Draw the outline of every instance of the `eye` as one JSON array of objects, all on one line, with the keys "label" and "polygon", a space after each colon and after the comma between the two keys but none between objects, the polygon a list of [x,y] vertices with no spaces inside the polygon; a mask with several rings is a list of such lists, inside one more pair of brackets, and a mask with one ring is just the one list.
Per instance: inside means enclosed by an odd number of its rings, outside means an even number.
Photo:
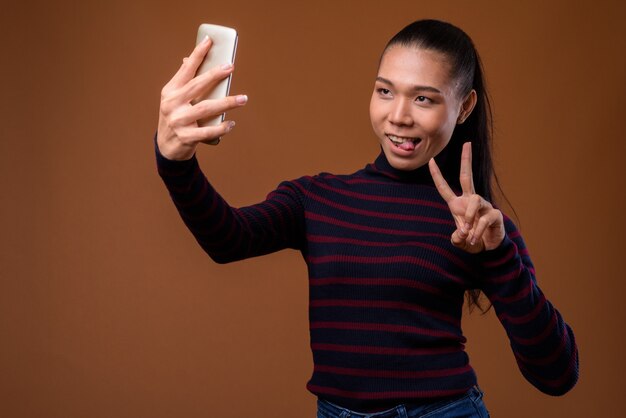
[{"label": "eye", "polygon": [[389,89],[383,88],[377,88],[376,90],[380,95],[385,96],[389,96],[391,95],[391,91]]},{"label": "eye", "polygon": [[417,102],[424,103],[428,103],[432,101],[431,99],[425,96],[417,96],[416,99]]}]

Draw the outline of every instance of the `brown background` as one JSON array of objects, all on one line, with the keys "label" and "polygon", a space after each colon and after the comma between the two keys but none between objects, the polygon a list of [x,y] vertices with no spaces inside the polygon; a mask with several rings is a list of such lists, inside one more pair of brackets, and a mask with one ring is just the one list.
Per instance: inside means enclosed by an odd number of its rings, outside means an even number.
[{"label": "brown background", "polygon": [[312,368],[308,345],[306,268],[298,253],[287,251],[226,266],[211,263],[184,227],[155,172],[151,139],[156,125],[160,89],[191,49],[199,23],[213,22],[236,27],[241,35],[232,90],[250,95],[249,106],[232,114],[239,125],[218,148],[203,147],[199,157],[207,175],[233,206],[256,202],[282,180],[323,171],[350,173],[374,159],[379,150],[369,124],[368,105],[379,54],[387,39],[413,19],[430,17],[448,20],[467,30],[482,54],[495,107],[497,167],[504,187],[518,213],[537,268],[540,286],[574,329],[580,349],[581,380],[565,397],[554,398],[540,393],[524,380],[515,364],[506,336],[492,311],[484,317],[475,312],[463,319],[470,354],[493,417],[569,417],[616,416],[624,389],[624,190],[625,38],[625,12],[619,1],[570,2],[408,1],[227,2],[114,0],[105,2],[2,2],[0,29],[2,52],[0,108],[0,417],[313,417],[315,398],[304,389]]}]

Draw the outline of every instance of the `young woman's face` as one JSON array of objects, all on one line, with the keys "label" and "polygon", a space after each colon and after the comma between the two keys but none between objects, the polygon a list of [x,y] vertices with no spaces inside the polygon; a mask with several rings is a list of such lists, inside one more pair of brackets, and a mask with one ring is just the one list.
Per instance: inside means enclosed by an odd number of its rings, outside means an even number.
[{"label": "young woman's face", "polygon": [[413,170],[422,166],[444,149],[448,142],[459,119],[465,119],[474,106],[476,94],[473,90],[464,102],[458,95],[455,80],[450,77],[450,65],[443,54],[435,51],[397,45],[387,50],[382,58],[370,104],[370,113],[371,123],[389,163],[396,169],[405,170]]}]

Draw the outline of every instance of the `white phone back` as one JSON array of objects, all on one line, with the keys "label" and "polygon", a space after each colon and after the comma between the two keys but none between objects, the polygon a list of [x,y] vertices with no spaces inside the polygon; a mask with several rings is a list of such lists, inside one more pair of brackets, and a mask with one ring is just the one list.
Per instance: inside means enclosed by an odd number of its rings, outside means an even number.
[{"label": "white phone back", "polygon": [[[212,41],[212,45],[204,60],[197,71],[196,76],[201,74],[212,68],[227,63],[234,63],[238,37],[236,30],[232,28],[210,24],[201,24],[199,27],[196,42],[197,45],[208,35]],[[193,103],[207,99],[218,99],[228,96],[229,92],[232,74],[218,83],[214,89],[198,99]],[[224,119],[224,113],[218,116],[198,121],[199,126],[219,125]]]}]

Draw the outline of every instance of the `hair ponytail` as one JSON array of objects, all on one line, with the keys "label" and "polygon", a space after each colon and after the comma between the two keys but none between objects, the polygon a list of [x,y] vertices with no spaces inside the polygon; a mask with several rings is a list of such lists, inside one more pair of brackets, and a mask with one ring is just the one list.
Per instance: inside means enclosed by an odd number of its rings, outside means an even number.
[{"label": "hair ponytail", "polygon": [[[492,153],[492,135],[493,131],[492,112],[486,86],[482,64],[477,51],[470,37],[458,27],[446,22],[435,20],[420,20],[410,24],[400,31],[388,43],[384,51],[395,45],[433,50],[445,55],[450,63],[452,79],[456,81],[458,94],[463,100],[472,90],[476,90],[477,102],[472,112],[463,123],[457,125],[447,146],[437,157],[437,161],[443,175],[452,187],[461,190],[459,179],[460,162],[463,143],[470,141],[472,145],[472,165],[474,184],[476,193],[493,203],[492,177],[499,189],[499,185],[493,168]],[[479,302],[480,290],[475,289],[467,291],[468,303],[471,310],[475,304],[483,313],[492,308],[483,309]]]}]

